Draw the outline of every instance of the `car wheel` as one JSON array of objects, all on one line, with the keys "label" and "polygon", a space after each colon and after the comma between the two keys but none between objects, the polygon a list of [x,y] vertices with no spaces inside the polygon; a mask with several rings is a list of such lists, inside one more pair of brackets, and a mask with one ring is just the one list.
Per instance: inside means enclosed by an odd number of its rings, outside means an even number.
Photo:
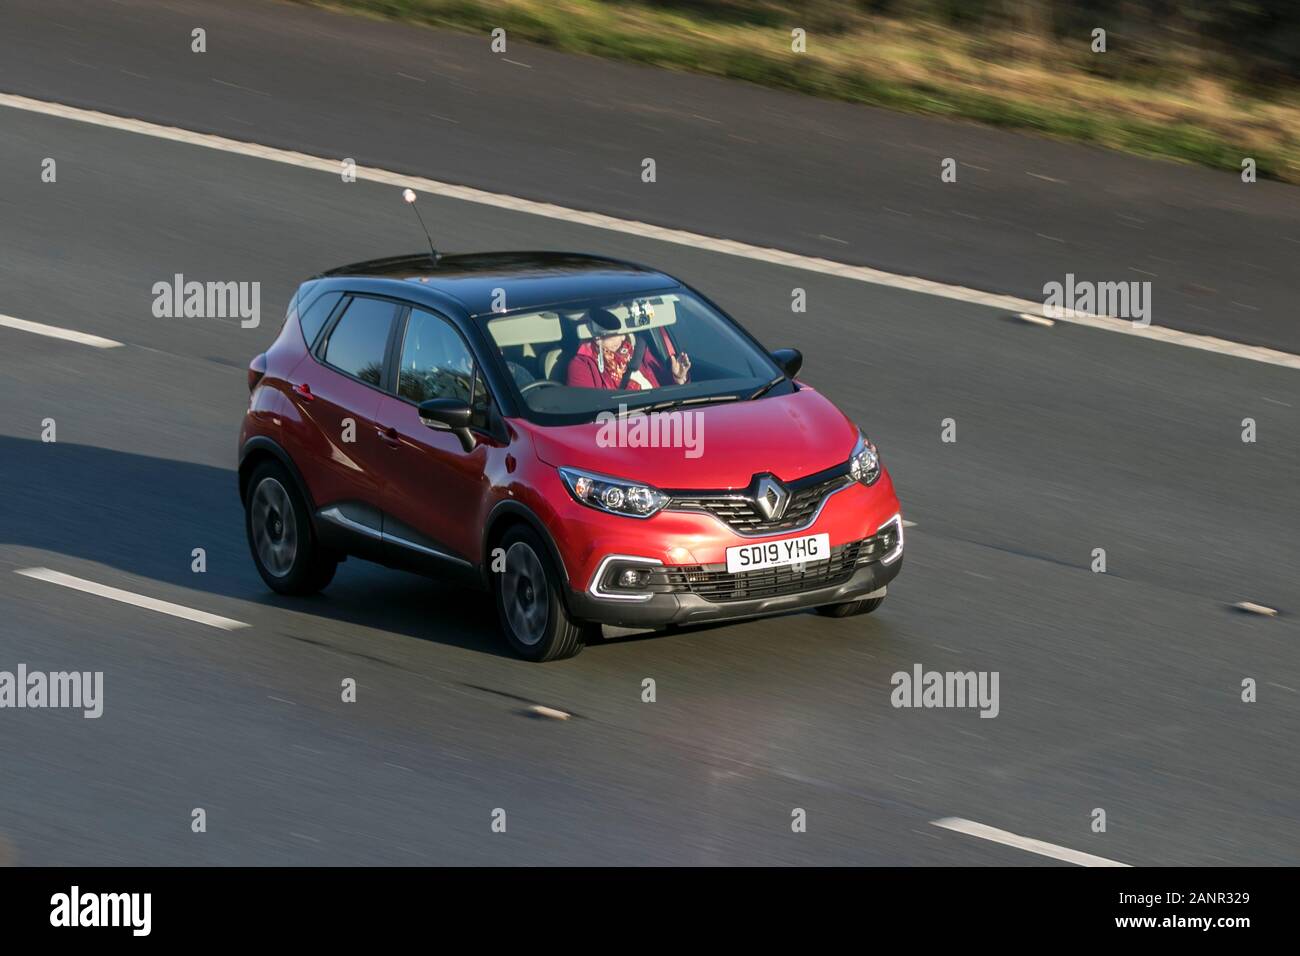
[{"label": "car wheel", "polygon": [[871,598],[831,605],[820,606],[815,608],[816,613],[827,617],[840,618],[870,613],[874,611],[884,602],[885,598],[881,597]]},{"label": "car wheel", "polygon": [[521,657],[534,662],[543,662],[572,657],[581,651],[587,629],[570,618],[561,596],[561,581],[548,550],[536,533],[527,527],[518,526],[507,531],[500,544],[504,552],[504,569],[492,575],[492,587],[502,630],[512,650]]},{"label": "car wheel", "polygon": [[300,595],[316,593],[332,580],[338,564],[337,557],[321,549],[313,536],[306,503],[285,468],[276,462],[267,462],[258,467],[249,481],[246,509],[246,531],[254,562],[262,578],[271,589],[281,594]]}]

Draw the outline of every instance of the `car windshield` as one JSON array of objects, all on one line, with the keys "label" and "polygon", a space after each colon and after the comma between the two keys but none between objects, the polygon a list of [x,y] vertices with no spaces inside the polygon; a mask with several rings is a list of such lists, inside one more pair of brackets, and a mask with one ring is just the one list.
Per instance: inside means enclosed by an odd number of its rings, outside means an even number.
[{"label": "car windshield", "polygon": [[[493,316],[487,320],[487,330],[503,359],[528,418],[541,424],[567,424],[594,420],[600,413],[744,400],[782,375],[774,361],[714,308],[680,287],[670,292],[642,294],[583,301]],[[793,387],[786,381],[764,394],[779,394]]]}]

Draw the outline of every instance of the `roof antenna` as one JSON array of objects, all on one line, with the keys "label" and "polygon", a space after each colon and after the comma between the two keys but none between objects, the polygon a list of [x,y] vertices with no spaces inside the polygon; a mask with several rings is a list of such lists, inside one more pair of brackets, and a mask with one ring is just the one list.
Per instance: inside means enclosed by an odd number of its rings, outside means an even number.
[{"label": "roof antenna", "polygon": [[440,257],[433,244],[429,233],[418,210],[415,206],[417,195],[414,190],[407,188],[402,193],[403,199],[407,204],[411,206],[417,217],[428,242],[430,250],[432,262],[437,265]]}]

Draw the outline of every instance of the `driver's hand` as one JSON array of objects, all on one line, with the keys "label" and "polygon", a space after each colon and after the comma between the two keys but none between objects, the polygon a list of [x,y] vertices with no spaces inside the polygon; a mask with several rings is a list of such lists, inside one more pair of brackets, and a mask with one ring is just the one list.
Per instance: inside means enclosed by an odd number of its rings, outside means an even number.
[{"label": "driver's hand", "polygon": [[691,362],[689,355],[685,352],[676,354],[671,357],[671,367],[673,378],[676,384],[685,384],[688,378]]}]

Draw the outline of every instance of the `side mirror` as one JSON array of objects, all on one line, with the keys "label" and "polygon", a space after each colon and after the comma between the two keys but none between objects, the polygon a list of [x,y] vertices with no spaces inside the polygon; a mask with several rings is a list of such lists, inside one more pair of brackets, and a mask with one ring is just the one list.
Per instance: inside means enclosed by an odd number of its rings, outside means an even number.
[{"label": "side mirror", "polygon": [[800,351],[796,349],[777,349],[770,354],[772,358],[787,377],[793,380],[802,367],[803,357]]},{"label": "side mirror", "polygon": [[450,431],[457,435],[465,451],[471,451],[475,446],[475,439],[469,428],[473,413],[470,404],[459,399],[439,398],[422,402],[418,407],[418,414],[423,424],[432,429]]}]

